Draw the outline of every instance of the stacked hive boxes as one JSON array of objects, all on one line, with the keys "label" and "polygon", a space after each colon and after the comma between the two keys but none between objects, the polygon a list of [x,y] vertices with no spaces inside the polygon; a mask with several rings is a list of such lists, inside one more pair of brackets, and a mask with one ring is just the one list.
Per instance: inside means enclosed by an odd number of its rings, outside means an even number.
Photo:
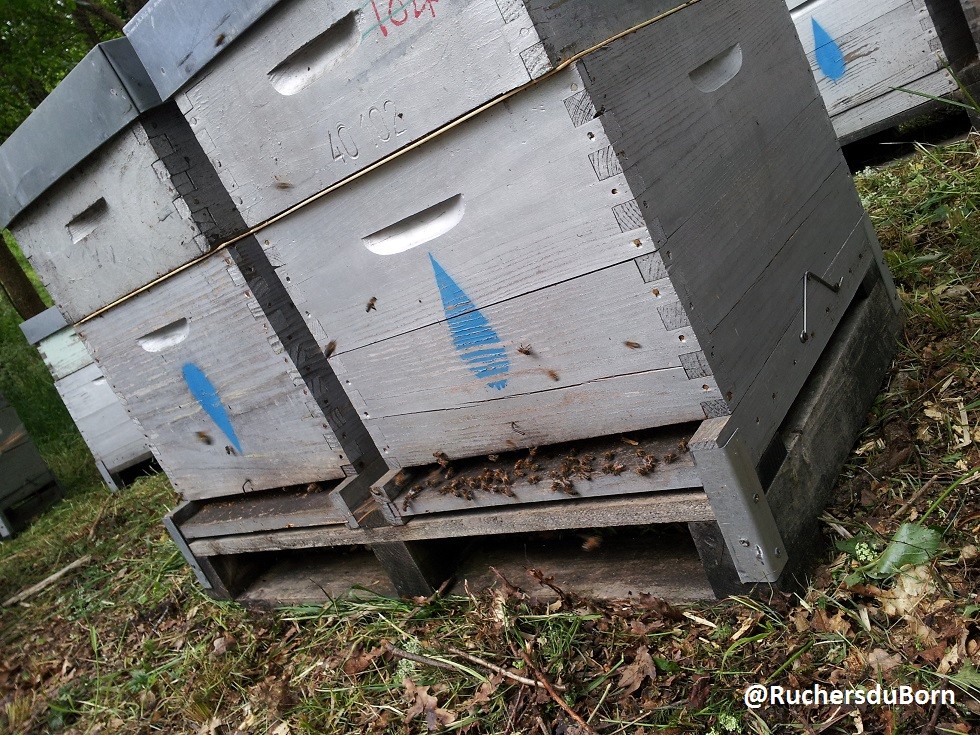
[{"label": "stacked hive boxes", "polygon": [[55,380],[55,387],[94,457],[98,469],[107,485],[113,489],[117,488],[115,477],[121,472],[150,458],[151,454],[145,438],[139,427],[129,416],[73,327],[66,323],[63,315],[54,307],[21,324],[21,328],[28,340],[37,346],[42,358]]},{"label": "stacked hive boxes", "polygon": [[[381,509],[375,513],[361,485],[350,484],[332,494],[358,536],[319,529],[314,519],[250,537],[238,521],[221,530],[182,514],[192,551],[208,554],[330,545],[357,539],[426,539],[457,535],[453,522],[405,524],[405,535],[375,528],[379,515],[396,526],[423,506],[429,514],[560,499],[566,480],[549,478],[540,489],[509,477],[510,493],[474,493],[445,477],[471,458],[662,427],[681,444],[708,437],[672,471],[645,478],[576,483],[559,516],[587,498],[704,486],[726,527],[726,539],[744,581],[776,578],[782,566],[778,544],[740,537],[778,538],[771,513],[728,502],[712,458],[716,450],[752,472],[772,454],[773,439],[860,286],[882,273],[880,251],[856,195],[785,8],[779,2],[528,2],[495,0],[393,4],[307,0],[242,8],[216,1],[202,7],[177,0],[147,8],[126,30],[161,95],[174,97],[241,216],[274,267],[390,471],[371,490]],[[434,464],[455,464],[428,487],[397,471]],[[884,283],[893,317],[896,303],[885,274]]]},{"label": "stacked hive boxes", "polygon": [[[207,196],[208,173],[178,148],[188,125],[165,105],[154,107],[149,85],[124,38],[94,49],[0,150],[4,163],[5,219],[64,315],[71,320],[130,415],[138,422],[156,458],[185,498],[214,497],[345,477],[362,458],[349,456],[333,427],[344,422],[340,407],[326,418],[315,394],[316,364],[291,359],[309,349],[301,329],[290,332],[290,320],[297,321],[274,283],[268,283],[261,258],[253,262],[244,246],[207,258],[213,245],[236,225],[222,219],[222,199]],[[41,136],[61,141],[38,161]],[[268,308],[285,336],[281,341],[263,309]]]},{"label": "stacked hive boxes", "polygon": [[956,90],[956,82],[945,66],[948,61],[956,70],[976,60],[976,47],[970,42],[958,0],[937,0],[933,3],[914,0],[787,0],[801,41],[838,135],[844,143],[896,124],[897,119],[923,110],[930,102],[929,96],[944,96]]}]

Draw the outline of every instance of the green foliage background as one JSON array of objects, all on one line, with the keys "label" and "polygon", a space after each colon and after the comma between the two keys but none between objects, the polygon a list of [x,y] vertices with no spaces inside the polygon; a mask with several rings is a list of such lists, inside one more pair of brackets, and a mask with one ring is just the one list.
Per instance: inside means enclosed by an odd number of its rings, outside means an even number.
[{"label": "green foliage background", "polygon": [[146,0],[0,0],[0,143],[5,140],[58,83],[85,55],[98,42],[119,36],[121,24],[138,11]]}]

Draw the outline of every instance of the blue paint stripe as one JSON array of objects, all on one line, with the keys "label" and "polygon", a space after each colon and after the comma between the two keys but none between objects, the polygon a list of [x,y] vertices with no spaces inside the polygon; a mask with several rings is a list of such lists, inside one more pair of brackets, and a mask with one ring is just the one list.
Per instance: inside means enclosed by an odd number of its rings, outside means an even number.
[{"label": "blue paint stripe", "polygon": [[186,363],[182,370],[184,379],[192,395],[218,427],[226,436],[239,454],[243,454],[242,448],[228,414],[219,397],[216,389],[201,369],[193,363]]},{"label": "blue paint stripe", "polygon": [[[448,274],[430,252],[429,257],[454,346],[473,374],[479,378],[493,377],[509,373],[510,363],[506,349],[502,344],[499,336],[486,318],[457,283]],[[499,391],[507,385],[507,380],[491,382],[488,386]],[[476,347],[488,347],[481,350],[472,350]]]},{"label": "blue paint stripe", "polygon": [[816,19],[812,18],[812,27],[815,45],[815,54],[818,66],[827,77],[833,81],[838,81],[846,74],[846,61],[838,44],[824,28],[818,23]]}]

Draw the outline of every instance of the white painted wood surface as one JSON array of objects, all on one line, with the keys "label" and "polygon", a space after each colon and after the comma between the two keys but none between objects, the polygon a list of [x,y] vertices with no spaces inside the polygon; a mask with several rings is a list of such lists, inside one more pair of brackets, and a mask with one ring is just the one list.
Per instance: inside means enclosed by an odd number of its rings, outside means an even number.
[{"label": "white painted wood surface", "polygon": [[56,381],[60,380],[92,363],[93,359],[75,330],[71,327],[61,330],[41,341],[38,345],[38,350],[47,367]]},{"label": "white painted wood surface", "polygon": [[155,456],[185,500],[221,496],[342,477],[347,460],[323,416],[227,252],[218,255],[82,325],[80,331],[113,388],[145,432]]},{"label": "white painted wood surface", "polygon": [[840,138],[852,137],[865,128],[926,103],[923,98],[893,89],[906,88],[938,96],[955,90],[955,81],[942,68],[942,49],[935,24],[924,2],[916,0],[786,0],[815,78]]},{"label": "white painted wood surface", "polygon": [[81,369],[57,381],[55,385],[71,416],[95,458],[102,461],[110,472],[116,472],[149,458],[151,454],[145,437],[139,426],[133,421],[108,384],[98,365],[91,363]]},{"label": "white painted wood surface", "polygon": [[137,123],[118,135],[58,183],[13,222],[11,228],[29,260],[59,307],[70,321],[76,321],[201,254],[208,247],[150,144],[142,127]]},{"label": "white painted wood surface", "polygon": [[[653,256],[662,234],[647,228],[575,68],[567,70],[418,149],[263,230],[259,236],[300,311],[308,314],[322,345],[337,344],[331,363],[369,430],[393,466],[431,463],[433,450],[466,456],[704,418],[702,402],[721,398],[708,371],[685,372],[683,361],[701,350],[662,266],[648,268],[648,283],[634,259]],[[475,353],[482,349],[496,353],[483,364]],[[458,329],[467,317],[481,322]]]},{"label": "white painted wood surface", "polygon": [[500,4],[494,0],[417,1],[403,6],[359,0],[300,0],[277,5],[202,72],[177,100],[250,225],[258,223],[450,121],[494,97],[526,83],[551,67],[522,3]]}]

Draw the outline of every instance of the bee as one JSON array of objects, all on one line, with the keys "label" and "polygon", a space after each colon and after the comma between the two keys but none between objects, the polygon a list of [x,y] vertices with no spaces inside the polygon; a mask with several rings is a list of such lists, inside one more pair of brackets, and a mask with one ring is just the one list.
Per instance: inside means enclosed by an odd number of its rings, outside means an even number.
[{"label": "bee", "polygon": [[625,346],[630,349],[641,349],[642,345],[634,341],[627,340],[624,343]]},{"label": "bee", "polygon": [[225,43],[226,39],[226,34],[222,33],[215,38],[214,44],[216,48],[221,46]]},{"label": "bee", "polygon": [[395,477],[394,480],[396,487],[403,487],[410,482],[410,475],[404,471],[400,471]]},{"label": "bee", "polygon": [[539,451],[537,447],[533,447],[528,450],[528,456],[531,457],[535,457]]},{"label": "bee", "polygon": [[445,470],[443,475],[444,479],[451,479],[455,474],[455,470],[451,467],[447,467]]},{"label": "bee", "polygon": [[572,481],[566,478],[560,478],[553,481],[551,486],[552,492],[561,492],[568,495],[578,495],[578,493],[575,489]]},{"label": "bee", "polygon": [[490,462],[497,462],[499,459],[499,455],[495,454],[491,454],[487,456],[487,458]]},{"label": "bee", "polygon": [[610,461],[615,458],[616,454],[615,451],[609,450],[603,453],[603,458],[607,460],[608,461]]},{"label": "bee", "polygon": [[546,370],[546,373],[551,380],[558,382],[560,378],[559,374],[554,370],[548,369],[550,370]]},{"label": "bee", "polygon": [[689,453],[689,443],[685,440],[683,440],[678,443],[678,448],[681,453]]},{"label": "bee", "polygon": [[636,467],[635,470],[636,474],[642,476],[646,476],[651,473],[651,468],[645,464]]},{"label": "bee", "polygon": [[450,460],[448,456],[444,452],[440,451],[433,452],[433,456],[437,461],[440,466],[444,468],[448,468]]},{"label": "bee", "polygon": [[618,462],[611,465],[611,472],[614,476],[618,476],[622,474],[626,469],[624,465]]},{"label": "bee", "polygon": [[292,184],[286,181],[282,181],[277,179],[275,182],[274,187],[280,190],[287,190],[293,188]]},{"label": "bee", "polygon": [[626,437],[622,437],[622,440],[626,443],[630,445],[635,447],[639,445],[639,442],[633,439]]},{"label": "bee", "polygon": [[532,474],[527,477],[527,483],[530,485],[535,485],[539,483],[541,478],[536,474]]},{"label": "bee", "polygon": [[600,548],[602,544],[602,537],[597,534],[592,534],[585,536],[582,545],[582,550],[589,552],[594,551]]},{"label": "bee", "polygon": [[377,297],[371,297],[367,303],[366,312],[376,311]]},{"label": "bee", "polygon": [[664,463],[668,464],[672,463],[677,460],[677,456],[674,452],[669,452],[664,455],[663,459]]},{"label": "bee", "polygon": [[517,351],[524,355],[529,356],[533,353],[532,346],[529,344],[525,345],[521,344]]},{"label": "bee", "polygon": [[505,440],[505,444],[509,447],[513,449],[518,449],[518,445],[512,440],[508,439],[509,440]]},{"label": "bee", "polygon": [[324,349],[324,353],[325,357],[329,359],[333,355],[336,350],[337,344],[336,340],[330,340]]},{"label": "bee", "polygon": [[206,445],[212,445],[213,441],[212,437],[205,431],[197,431],[196,435],[199,440]]}]

